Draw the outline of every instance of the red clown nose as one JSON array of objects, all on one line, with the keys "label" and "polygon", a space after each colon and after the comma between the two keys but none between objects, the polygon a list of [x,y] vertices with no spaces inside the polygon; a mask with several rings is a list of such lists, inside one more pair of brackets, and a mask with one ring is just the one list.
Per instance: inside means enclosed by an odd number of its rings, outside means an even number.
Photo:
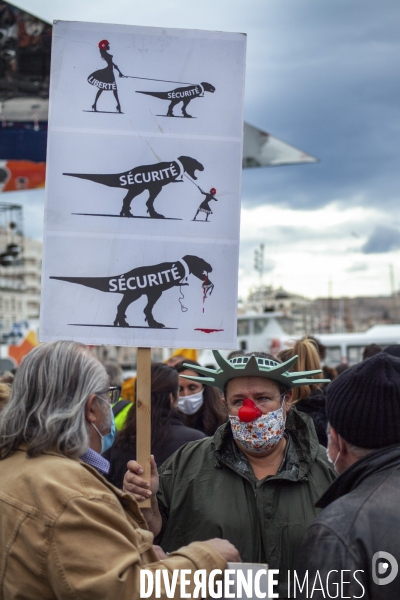
[{"label": "red clown nose", "polygon": [[105,50],[106,50],[108,45],[109,45],[109,42],[106,40],[101,40],[98,45],[99,48]]},{"label": "red clown nose", "polygon": [[238,414],[239,420],[243,422],[251,422],[260,417],[262,414],[260,410],[251,399],[245,399],[243,402],[243,406],[239,409]]}]

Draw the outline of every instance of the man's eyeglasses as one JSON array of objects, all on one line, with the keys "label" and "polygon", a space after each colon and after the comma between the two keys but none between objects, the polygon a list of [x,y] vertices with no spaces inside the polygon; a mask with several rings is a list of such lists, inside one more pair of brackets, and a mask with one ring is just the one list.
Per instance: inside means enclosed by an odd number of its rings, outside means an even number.
[{"label": "man's eyeglasses", "polygon": [[[265,405],[276,400],[280,398],[281,399],[284,397],[287,392],[283,392],[282,394],[272,397],[263,396],[258,398],[254,400],[253,401],[256,406],[260,406]],[[243,405],[244,399],[237,399],[230,403],[231,408],[240,409]]]},{"label": "man's eyeglasses", "polygon": [[120,386],[110,386],[108,390],[112,405],[119,401],[119,400],[121,396],[122,387]]},{"label": "man's eyeglasses", "polygon": [[110,404],[113,405],[117,403],[121,395],[122,386],[110,386],[108,389],[100,392],[96,393],[97,396],[102,396],[106,394],[108,394],[108,395],[110,399]]}]

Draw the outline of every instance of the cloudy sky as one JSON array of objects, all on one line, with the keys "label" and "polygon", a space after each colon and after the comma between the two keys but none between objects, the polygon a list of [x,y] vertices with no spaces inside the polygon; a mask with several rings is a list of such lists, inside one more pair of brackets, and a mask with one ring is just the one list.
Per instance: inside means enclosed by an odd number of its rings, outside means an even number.
[{"label": "cloudy sky", "polygon": [[[330,286],[334,296],[390,294],[390,265],[393,264],[396,287],[400,289],[400,37],[400,4],[398,0],[203,0],[199,2],[183,0],[21,0],[17,5],[49,21],[58,19],[245,32],[248,37],[245,118],[249,123],[261,128],[319,158],[320,164],[245,170],[243,178],[239,292],[242,297],[259,281],[253,266],[254,251],[260,243],[265,243],[265,265],[264,282],[312,297],[327,295]],[[40,238],[43,207],[43,191],[34,191],[24,196],[26,233]],[[19,192],[7,198],[22,201]]]}]

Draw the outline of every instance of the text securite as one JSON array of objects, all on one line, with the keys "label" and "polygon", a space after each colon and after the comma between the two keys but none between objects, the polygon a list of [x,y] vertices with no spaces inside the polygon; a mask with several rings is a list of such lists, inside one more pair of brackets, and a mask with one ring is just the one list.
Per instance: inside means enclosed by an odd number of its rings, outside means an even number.
[{"label": "text securite", "polygon": [[117,278],[113,278],[109,280],[109,292],[118,292],[130,290],[142,289],[155,286],[164,285],[172,282],[181,280],[182,276],[176,266],[160,272],[133,276],[127,278],[124,276]]},{"label": "text securite", "polygon": [[169,92],[168,94],[168,98],[171,99],[183,98],[197,96],[201,94],[201,92],[197,86],[196,87],[188,89],[183,91]]},{"label": "text securite", "polygon": [[139,184],[138,185],[151,183],[151,182],[168,180],[169,179],[176,178],[179,174],[174,164],[171,164],[169,167],[152,171],[143,172],[139,172],[134,174],[131,172],[120,176],[119,179],[122,186]]}]

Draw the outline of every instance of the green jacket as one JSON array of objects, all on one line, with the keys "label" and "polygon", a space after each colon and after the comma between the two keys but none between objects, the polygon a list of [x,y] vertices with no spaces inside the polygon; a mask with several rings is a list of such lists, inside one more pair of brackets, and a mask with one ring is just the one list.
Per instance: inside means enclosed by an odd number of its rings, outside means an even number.
[{"label": "green jacket", "polygon": [[211,438],[188,443],[173,454],[160,468],[160,484],[158,500],[163,522],[163,528],[157,541],[165,551],[170,552],[195,540],[205,540],[217,537],[225,538],[237,547],[243,561],[265,563],[271,568],[280,570],[278,590],[281,598],[287,598],[287,570],[295,570],[301,541],[307,529],[319,511],[314,505],[335,478],[334,472],[326,457],[326,449],[319,445],[312,420],[306,415],[291,408],[287,417],[286,430],[288,441],[283,462],[277,474],[258,481],[247,459],[234,442],[229,422],[221,426]]}]

